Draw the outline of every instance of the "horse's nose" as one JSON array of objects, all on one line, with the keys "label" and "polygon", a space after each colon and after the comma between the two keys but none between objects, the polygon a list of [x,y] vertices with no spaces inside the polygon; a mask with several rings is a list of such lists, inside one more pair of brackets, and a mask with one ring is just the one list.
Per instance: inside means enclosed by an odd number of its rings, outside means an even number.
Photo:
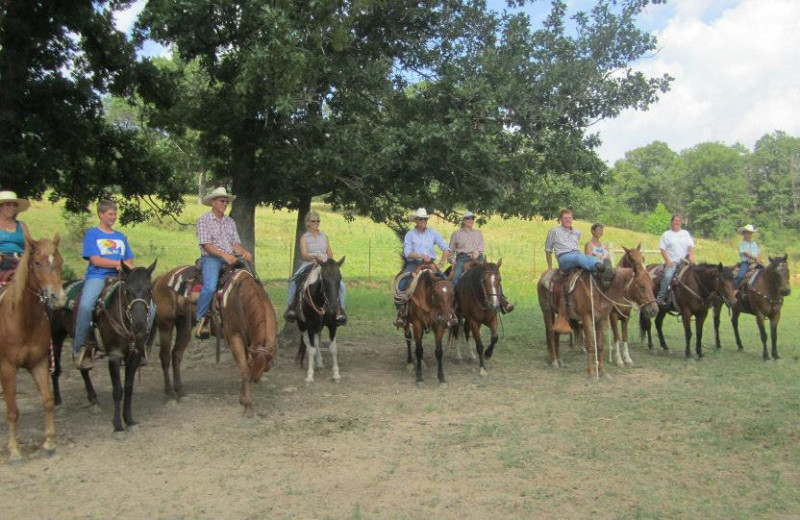
[{"label": "horse's nose", "polygon": [[781,291],[781,295],[785,296],[789,296],[791,294],[791,290],[792,289],[788,288]]}]

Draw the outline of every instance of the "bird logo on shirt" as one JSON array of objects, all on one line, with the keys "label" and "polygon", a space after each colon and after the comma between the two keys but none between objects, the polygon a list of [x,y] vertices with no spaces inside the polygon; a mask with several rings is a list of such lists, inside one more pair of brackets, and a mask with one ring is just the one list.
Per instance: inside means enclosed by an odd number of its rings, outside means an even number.
[{"label": "bird logo on shirt", "polygon": [[101,256],[118,255],[124,255],[125,249],[124,243],[122,240],[112,239],[101,239],[97,241],[98,248]]}]

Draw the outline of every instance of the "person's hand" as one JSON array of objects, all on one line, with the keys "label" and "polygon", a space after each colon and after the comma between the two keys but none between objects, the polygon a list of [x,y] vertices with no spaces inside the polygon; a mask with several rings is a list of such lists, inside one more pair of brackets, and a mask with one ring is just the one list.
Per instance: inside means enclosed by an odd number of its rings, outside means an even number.
[{"label": "person's hand", "polygon": [[667,260],[666,262],[666,266],[670,268],[674,266],[674,262],[670,260]]},{"label": "person's hand", "polygon": [[428,263],[431,261],[431,257],[427,255],[422,255],[421,258],[424,263]]},{"label": "person's hand", "polygon": [[478,260],[476,259],[480,256],[479,255],[478,251],[473,251],[471,254],[472,261],[473,260]]},{"label": "person's hand", "polygon": [[244,250],[241,255],[243,258],[249,262],[252,262],[252,254],[248,251]]},{"label": "person's hand", "polygon": [[235,256],[234,255],[226,254],[223,258],[229,265],[233,265],[236,261],[237,260]]}]

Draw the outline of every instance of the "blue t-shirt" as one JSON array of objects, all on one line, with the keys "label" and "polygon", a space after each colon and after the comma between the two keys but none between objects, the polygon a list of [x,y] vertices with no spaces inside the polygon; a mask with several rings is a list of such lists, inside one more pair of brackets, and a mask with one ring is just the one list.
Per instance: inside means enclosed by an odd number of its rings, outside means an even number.
[{"label": "blue t-shirt", "polygon": [[[89,260],[93,256],[99,256],[103,258],[117,261],[133,259],[133,254],[126,238],[124,234],[118,231],[107,233],[96,227],[86,231],[83,243],[83,251],[82,255],[85,260]],[[113,268],[98,267],[89,262],[85,277],[86,279],[99,278],[103,278],[107,276],[116,274],[117,270]]]}]

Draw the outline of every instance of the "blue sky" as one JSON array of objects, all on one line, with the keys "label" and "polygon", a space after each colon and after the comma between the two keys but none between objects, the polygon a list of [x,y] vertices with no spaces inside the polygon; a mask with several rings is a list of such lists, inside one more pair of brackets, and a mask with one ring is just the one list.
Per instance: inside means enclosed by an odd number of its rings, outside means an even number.
[{"label": "blue sky", "polygon": [[[603,143],[598,154],[611,165],[629,151],[657,140],[665,142],[677,152],[703,142],[714,141],[731,145],[739,143],[751,149],[757,139],[776,130],[782,130],[793,136],[800,136],[800,32],[797,28],[800,17],[800,0],[669,0],[666,5],[649,6],[640,19],[640,27],[655,34],[659,42],[658,53],[634,64],[636,68],[653,77],[668,73],[675,78],[671,91],[661,96],[660,101],[647,112],[627,111],[615,119],[598,123],[589,130],[599,133]],[[128,32],[146,0],[139,0],[126,12],[117,16],[117,27]],[[550,1],[540,0],[526,7],[534,21],[540,20],[549,10]],[[570,11],[587,10],[594,4],[594,0],[567,0]],[[143,52],[148,55],[162,54],[166,50],[154,44],[148,44]],[[487,0],[491,9],[502,10],[506,4],[505,0]]]}]

